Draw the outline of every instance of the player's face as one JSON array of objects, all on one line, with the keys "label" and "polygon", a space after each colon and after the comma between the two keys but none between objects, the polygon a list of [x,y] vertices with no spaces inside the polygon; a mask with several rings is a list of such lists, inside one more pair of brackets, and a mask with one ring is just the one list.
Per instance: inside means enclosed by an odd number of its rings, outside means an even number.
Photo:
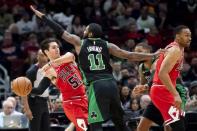
[{"label": "player's face", "polygon": [[191,42],[191,31],[187,28],[185,29],[183,29],[179,35],[180,41],[181,46],[185,47],[189,47],[189,46]]},{"label": "player's face", "polygon": [[60,57],[60,51],[59,46],[56,42],[53,42],[49,43],[49,48],[46,52],[46,53],[50,60],[52,60],[56,59]]},{"label": "player's face", "polygon": [[89,26],[87,26],[84,31],[83,36],[83,38],[88,38],[89,28]]}]

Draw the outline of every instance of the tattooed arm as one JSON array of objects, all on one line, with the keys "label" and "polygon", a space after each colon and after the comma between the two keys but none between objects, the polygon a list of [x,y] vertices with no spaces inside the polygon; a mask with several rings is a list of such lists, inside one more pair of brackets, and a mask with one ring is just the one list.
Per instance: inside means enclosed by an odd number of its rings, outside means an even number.
[{"label": "tattooed arm", "polygon": [[144,53],[130,52],[119,48],[119,47],[112,43],[108,43],[108,46],[110,54],[117,57],[124,59],[126,59],[134,61],[138,61],[149,60],[153,58],[151,57],[154,57],[158,54],[156,53],[152,53],[154,54],[148,53]]}]

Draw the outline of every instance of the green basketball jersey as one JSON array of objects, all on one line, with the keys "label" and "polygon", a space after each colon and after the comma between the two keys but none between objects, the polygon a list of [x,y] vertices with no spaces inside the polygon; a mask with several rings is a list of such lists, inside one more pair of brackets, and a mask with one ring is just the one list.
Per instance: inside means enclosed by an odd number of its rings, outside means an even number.
[{"label": "green basketball jersey", "polygon": [[81,71],[86,78],[87,82],[91,82],[92,81],[101,79],[106,78],[113,77],[112,74],[112,68],[110,64],[110,56],[107,44],[108,42],[102,39],[98,38],[90,38],[86,39],[83,39],[81,44],[81,49],[79,55],[79,63]]}]

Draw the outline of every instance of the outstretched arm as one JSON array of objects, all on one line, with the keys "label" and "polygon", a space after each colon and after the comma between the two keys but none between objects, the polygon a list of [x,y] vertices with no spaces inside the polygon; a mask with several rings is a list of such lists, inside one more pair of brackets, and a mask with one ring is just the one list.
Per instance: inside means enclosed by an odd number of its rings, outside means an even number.
[{"label": "outstretched arm", "polygon": [[124,50],[120,49],[119,47],[112,43],[108,43],[109,50],[110,54],[112,54],[114,56],[124,59],[128,59],[134,61],[138,61],[149,60],[153,57],[155,57],[158,53],[151,54],[149,53],[143,53],[131,52]]},{"label": "outstretched arm", "polygon": [[65,30],[58,24],[52,20],[48,19],[43,13],[37,10],[31,5],[30,7],[33,12],[34,12],[36,16],[40,18],[42,20],[49,26],[60,36],[66,41],[74,46],[77,52],[79,51],[80,47],[80,37],[77,36],[69,33]]},{"label": "outstretched arm", "polygon": [[61,57],[49,62],[49,63],[43,66],[42,69],[44,71],[49,70],[47,69],[52,68],[60,65],[64,63],[68,63],[73,62],[75,61],[75,57],[74,54],[73,54],[69,52],[67,52],[67,53],[61,56]]},{"label": "outstretched arm", "polygon": [[37,95],[41,95],[50,85],[51,81],[48,77],[44,77],[39,84],[37,88],[33,88],[31,92],[31,94]]},{"label": "outstretched arm", "polygon": [[24,111],[26,116],[27,116],[29,120],[32,120],[33,118],[32,112],[31,112],[28,101],[28,97],[26,96],[20,98],[23,98],[21,99],[24,107]]}]

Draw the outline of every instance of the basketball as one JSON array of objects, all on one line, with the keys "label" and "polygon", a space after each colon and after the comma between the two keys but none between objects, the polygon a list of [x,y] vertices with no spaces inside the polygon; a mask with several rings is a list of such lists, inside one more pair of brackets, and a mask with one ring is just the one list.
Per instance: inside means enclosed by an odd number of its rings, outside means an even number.
[{"label": "basketball", "polygon": [[30,93],[32,89],[32,85],[30,80],[26,77],[19,77],[15,79],[11,82],[11,88],[14,93],[19,96],[26,96]]}]

